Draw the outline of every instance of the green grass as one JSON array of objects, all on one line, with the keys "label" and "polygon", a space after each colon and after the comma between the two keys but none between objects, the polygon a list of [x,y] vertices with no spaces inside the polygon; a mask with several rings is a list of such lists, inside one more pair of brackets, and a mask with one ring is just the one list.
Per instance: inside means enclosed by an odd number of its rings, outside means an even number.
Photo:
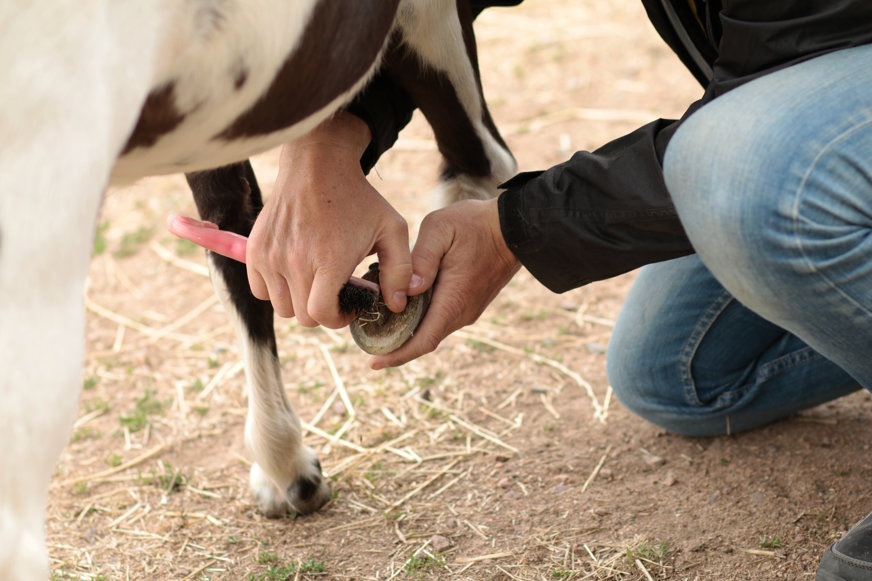
[{"label": "green grass", "polygon": [[101,438],[101,433],[98,429],[88,426],[83,426],[75,431],[70,440],[71,443],[80,441],[85,440],[93,440]]},{"label": "green grass", "polygon": [[427,555],[423,556],[412,555],[409,560],[404,566],[407,576],[416,577],[422,577],[433,569],[436,568],[444,567],[446,563],[445,559],[441,557],[435,557]]},{"label": "green grass", "polygon": [[191,478],[182,472],[181,468],[173,467],[170,463],[159,462],[160,470],[151,470],[147,476],[140,473],[139,478],[143,484],[156,486],[168,494],[182,489]]},{"label": "green grass", "polygon": [[151,390],[146,389],[142,397],[135,400],[136,404],[134,409],[119,417],[122,427],[127,427],[130,432],[137,432],[143,429],[148,424],[150,415],[161,413],[165,404],[156,398],[154,394]]},{"label": "green grass", "polygon": [[126,258],[137,254],[143,245],[150,240],[154,233],[154,229],[142,226],[135,230],[124,234],[121,239],[119,247],[112,253],[114,257],[120,259]]},{"label": "green grass", "polygon": [[107,242],[105,237],[105,233],[109,226],[109,221],[102,221],[97,227],[93,245],[92,256],[97,256],[105,252],[107,246]]},{"label": "green grass", "polygon": [[628,548],[626,551],[627,562],[631,565],[635,565],[635,560],[645,561],[660,564],[668,557],[670,550],[666,542],[661,542],[657,545],[653,545],[646,542],[634,548]]},{"label": "green grass", "polygon": [[765,548],[779,548],[782,546],[780,538],[775,537],[777,538],[760,537],[758,543],[760,547]]},{"label": "green grass", "polygon": [[325,567],[323,562],[310,559],[296,563],[278,564],[279,559],[278,555],[262,552],[257,555],[254,560],[259,564],[269,563],[264,572],[258,574],[250,573],[247,578],[248,581],[286,581],[295,577],[297,573],[316,572],[323,572]]}]

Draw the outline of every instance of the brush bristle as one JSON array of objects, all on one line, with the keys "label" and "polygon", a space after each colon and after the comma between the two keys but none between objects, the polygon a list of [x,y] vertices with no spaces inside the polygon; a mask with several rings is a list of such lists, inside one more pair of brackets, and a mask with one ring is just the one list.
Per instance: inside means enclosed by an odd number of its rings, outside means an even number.
[{"label": "brush bristle", "polygon": [[339,307],[341,312],[345,314],[360,313],[372,310],[376,305],[378,298],[378,294],[370,290],[346,283],[340,291],[339,296]]}]

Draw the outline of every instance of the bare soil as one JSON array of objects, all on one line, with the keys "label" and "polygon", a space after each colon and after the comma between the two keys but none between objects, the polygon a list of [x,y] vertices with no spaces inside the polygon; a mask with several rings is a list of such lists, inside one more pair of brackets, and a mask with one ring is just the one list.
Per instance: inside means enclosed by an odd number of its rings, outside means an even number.
[{"label": "bare soil", "polygon": [[[177,177],[148,180],[107,196],[87,293],[89,319],[81,414],[52,484],[47,530],[54,579],[294,579],[647,580],[811,579],[824,548],[872,508],[870,453],[872,397],[864,391],[754,432],[718,438],[694,439],[670,435],[627,412],[611,395],[604,366],[610,330],[634,274],[553,296],[523,271],[475,325],[449,338],[437,352],[399,369],[373,373],[345,330],[303,329],[292,320],[277,321],[285,384],[337,494],[319,514],[270,521],[254,512],[247,490],[248,461],[242,443],[245,402],[239,352],[231,328],[212,295],[201,252],[167,235],[162,222],[169,212],[195,213],[184,182]],[[702,91],[651,29],[638,3],[529,0],[520,8],[490,10],[477,23],[485,87],[495,117],[524,170],[543,168],[566,159],[574,150],[594,148],[658,117],[677,117]],[[427,126],[417,117],[372,176],[373,183],[404,213],[413,229],[430,207],[426,192],[434,185],[439,161]],[[274,151],[254,160],[267,193],[277,171]]]}]

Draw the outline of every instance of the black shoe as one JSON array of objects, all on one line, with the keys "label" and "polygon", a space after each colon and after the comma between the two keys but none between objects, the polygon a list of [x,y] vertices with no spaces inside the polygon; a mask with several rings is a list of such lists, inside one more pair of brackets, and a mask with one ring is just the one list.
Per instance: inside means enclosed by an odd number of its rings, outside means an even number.
[{"label": "black shoe", "polygon": [[816,581],[872,581],[872,513],[870,513],[844,536],[827,550],[820,563],[816,577]]}]

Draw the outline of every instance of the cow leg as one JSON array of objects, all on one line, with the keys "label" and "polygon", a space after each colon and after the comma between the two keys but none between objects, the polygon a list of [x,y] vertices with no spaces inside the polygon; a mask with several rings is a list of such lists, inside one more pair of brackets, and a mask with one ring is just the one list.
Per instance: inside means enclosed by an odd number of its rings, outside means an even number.
[{"label": "cow leg", "polygon": [[[259,510],[268,517],[279,517],[291,512],[304,514],[319,509],[331,496],[330,486],[323,478],[320,464],[314,452],[303,444],[300,422],[287,398],[281,377],[273,325],[273,310],[270,302],[257,299],[250,293],[245,264],[208,252],[208,261],[213,285],[234,325],[244,358],[248,399],[248,411],[245,428],[246,446],[254,461],[250,475],[250,486]],[[214,170],[186,175],[201,218],[215,223],[222,229],[248,236],[262,205],[262,198],[250,163],[246,161]]]},{"label": "cow leg", "polygon": [[[85,318],[82,298],[102,186],[98,164],[81,165],[95,175],[58,174],[34,165],[38,172],[49,173],[57,180],[37,174],[21,174],[20,165],[0,163],[0,252],[0,403],[0,440],[4,449],[0,457],[0,579],[11,581],[32,581],[48,579],[48,561],[45,549],[44,514],[50,482],[56,463],[68,439],[78,406],[84,350]],[[48,146],[34,160],[61,153]]]},{"label": "cow leg", "polygon": [[443,159],[438,203],[442,205],[464,199],[487,199],[497,195],[497,186],[515,173],[516,163],[495,125],[485,103],[478,66],[476,47],[472,26],[473,17],[467,0],[409,0],[400,13],[397,30],[385,60],[385,73],[406,91],[425,116],[432,128]]},{"label": "cow leg", "polygon": [[[124,10],[102,10],[94,3],[0,2],[0,22],[4,23],[0,44],[0,102],[4,103],[0,131],[0,374],[0,578],[4,581],[43,581],[49,577],[44,518],[50,480],[69,435],[78,410],[85,331],[83,295],[101,198],[112,168],[112,152],[119,151],[145,93],[145,72],[152,69],[147,48],[152,20],[137,13],[137,29],[119,32],[107,15],[122,18]],[[107,51],[121,33],[133,48]],[[123,67],[123,75],[113,73]]]}]

